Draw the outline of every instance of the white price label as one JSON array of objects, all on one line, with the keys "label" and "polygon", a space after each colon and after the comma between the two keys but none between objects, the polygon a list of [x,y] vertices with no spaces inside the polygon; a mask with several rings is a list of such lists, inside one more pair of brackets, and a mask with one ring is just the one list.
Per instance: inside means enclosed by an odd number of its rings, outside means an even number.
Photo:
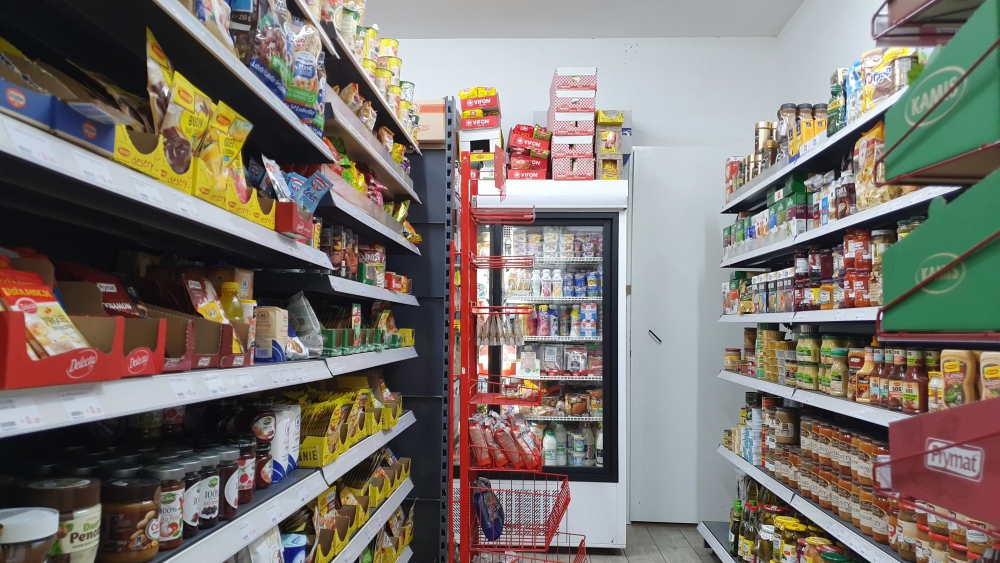
[{"label": "white price label", "polygon": [[793,394],[793,399],[798,402],[808,405],[811,405],[813,400],[812,394],[806,391],[795,390]]},{"label": "white price label", "polygon": [[366,528],[366,538],[368,542],[372,541],[380,530],[381,530],[382,526],[377,523],[374,519]]},{"label": "white price label", "polygon": [[268,372],[273,385],[277,387],[284,386],[284,372],[280,370],[276,371]]},{"label": "white price label", "polygon": [[83,178],[106,188],[114,188],[114,184],[105,160],[94,156],[76,149],[71,150],[74,159],[81,171]]},{"label": "white price label", "polygon": [[0,434],[13,431],[24,431],[41,426],[42,420],[39,412],[31,396],[23,396],[0,400]]},{"label": "white price label", "polygon": [[245,545],[250,543],[255,538],[257,534],[252,518],[241,518],[236,523],[236,529]]},{"label": "white price label", "polygon": [[57,159],[51,143],[51,137],[46,133],[25,125],[9,122],[6,126],[9,135],[17,150],[24,158],[57,168],[62,168]]},{"label": "white price label", "polygon": [[254,377],[250,374],[245,372],[238,373],[238,381],[241,388],[245,391],[252,391],[258,388],[255,381]]},{"label": "white price label", "polygon": [[301,383],[306,381],[306,376],[305,371],[302,367],[297,367],[292,370],[293,374],[294,381]]},{"label": "white price label", "polygon": [[280,508],[277,504],[272,504],[267,508],[266,512],[269,518],[270,522],[274,525],[276,525],[282,520],[283,516],[282,512]]},{"label": "white price label", "polygon": [[61,392],[60,398],[69,418],[74,421],[89,419],[104,416],[104,411],[99,399],[90,388],[84,390]]},{"label": "white price label", "polygon": [[139,197],[146,203],[158,207],[163,208],[166,204],[160,196],[159,188],[156,184],[142,176],[132,174],[132,183]]},{"label": "white price label", "polygon": [[300,485],[295,491],[300,503],[304,506],[310,500],[308,494],[304,485]]},{"label": "white price label", "polygon": [[858,312],[855,316],[855,320],[864,320],[868,319],[870,312],[867,310],[863,310]]},{"label": "white price label", "polygon": [[176,198],[177,206],[180,212],[190,218],[200,221],[201,219],[200,215],[197,210],[195,204],[189,198],[179,194]]},{"label": "white price label", "polygon": [[838,311],[833,317],[832,319],[834,322],[842,320],[846,312],[842,311]]},{"label": "white price label", "polygon": [[228,391],[225,382],[221,376],[215,375],[217,376],[205,377],[204,382],[209,391],[212,396],[217,396],[226,394]]},{"label": "white price label", "polygon": [[194,399],[198,397],[198,393],[194,387],[192,379],[186,376],[181,377],[173,377],[169,378],[169,382],[175,394],[177,399],[182,401]]}]

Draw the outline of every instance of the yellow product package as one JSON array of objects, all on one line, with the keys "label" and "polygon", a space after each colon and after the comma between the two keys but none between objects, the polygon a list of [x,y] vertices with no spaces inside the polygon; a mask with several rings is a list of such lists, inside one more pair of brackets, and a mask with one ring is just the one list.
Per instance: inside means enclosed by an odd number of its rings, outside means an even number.
[{"label": "yellow product package", "polygon": [[865,52],[862,56],[863,86],[862,93],[863,112],[870,112],[879,104],[907,85],[908,81],[907,76],[911,66],[914,55],[914,49],[906,47],[880,48]]},{"label": "yellow product package", "polygon": [[203,136],[208,128],[212,110],[212,101],[178,72],[175,72],[171,99],[162,123],[161,132],[164,138],[165,157],[170,168],[177,174],[183,174],[188,171],[195,151],[200,145]]},{"label": "yellow product package", "polygon": [[884,151],[884,123],[880,121],[870,130],[865,133],[857,142],[854,149],[853,158],[856,177],[855,179],[857,206],[859,210],[867,209],[899,197],[902,189],[898,186],[889,185],[877,186],[877,182],[884,181],[884,165],[876,166],[875,164]]},{"label": "yellow product package", "polygon": [[155,133],[160,133],[162,122],[169,106],[171,99],[171,95],[174,72],[172,65],[150,30],[147,28],[146,32],[147,70],[147,89],[149,96],[153,122],[153,129]]},{"label": "yellow product package", "polygon": [[1,283],[0,288],[0,301],[6,309],[23,313],[25,321],[28,343],[38,358],[57,355],[77,349],[90,347],[87,341],[75,326],[49,288],[41,285],[8,283]]},{"label": "yellow product package", "polygon": [[[252,124],[221,101],[213,106],[213,112],[197,156],[204,161],[212,175],[215,189],[219,191],[225,191],[229,180],[233,179],[235,184],[236,174],[243,175],[242,165],[239,158],[241,149],[252,128]],[[250,199],[243,180],[243,193],[238,194],[244,204]]]}]

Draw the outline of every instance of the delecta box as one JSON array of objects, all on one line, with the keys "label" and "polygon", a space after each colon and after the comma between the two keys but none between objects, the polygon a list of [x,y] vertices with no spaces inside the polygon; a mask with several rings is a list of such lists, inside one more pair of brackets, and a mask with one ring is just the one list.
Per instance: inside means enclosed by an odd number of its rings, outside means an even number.
[{"label": "delecta box", "polygon": [[[883,255],[884,287],[884,303],[890,302],[996,232],[1000,227],[1000,172],[995,172],[948,204],[941,197],[931,202],[926,222],[906,237],[889,248]],[[992,295],[996,289],[996,275],[1000,270],[1000,244],[993,243],[984,247],[938,279],[884,312],[881,327],[886,331],[1000,331],[1000,300]]]},{"label": "delecta box", "polygon": [[[973,72],[896,148],[885,159],[885,175],[887,180],[936,164],[1000,140],[1000,50],[993,50]],[[991,46],[1000,35],[1000,0],[986,0],[947,45],[931,55],[921,75],[886,114],[885,141],[886,150],[896,144],[944,95]],[[1000,148],[995,147],[921,173],[918,178],[908,179],[902,183],[973,183],[983,178],[1000,165]]]}]

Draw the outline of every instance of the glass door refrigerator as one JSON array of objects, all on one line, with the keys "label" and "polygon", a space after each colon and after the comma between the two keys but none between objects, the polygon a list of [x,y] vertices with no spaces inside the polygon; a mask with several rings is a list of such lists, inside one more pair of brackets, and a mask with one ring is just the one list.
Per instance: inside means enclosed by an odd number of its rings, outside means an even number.
[{"label": "glass door refrigerator", "polygon": [[589,547],[624,547],[627,517],[625,437],[626,370],[625,285],[628,181],[562,182],[508,182],[505,202],[480,197],[479,205],[534,207],[536,220],[530,225],[495,225],[480,228],[477,250],[478,255],[530,257],[530,266],[487,271],[477,281],[477,294],[482,304],[530,308],[530,315],[510,315],[509,323],[518,323],[524,345],[482,347],[479,359],[482,372],[499,381],[480,381],[482,388],[508,388],[511,394],[537,389],[543,398],[540,406],[504,405],[497,408],[523,414],[542,443],[550,431],[557,442],[556,452],[546,457],[544,472],[569,475],[571,500],[562,530],[585,535]]}]

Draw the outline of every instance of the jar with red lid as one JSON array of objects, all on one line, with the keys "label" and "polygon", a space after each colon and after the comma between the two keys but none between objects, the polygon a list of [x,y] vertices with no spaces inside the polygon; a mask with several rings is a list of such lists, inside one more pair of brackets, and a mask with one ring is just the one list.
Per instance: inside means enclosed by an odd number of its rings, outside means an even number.
[{"label": "jar with red lid", "polygon": [[238,461],[238,501],[240,505],[247,504],[253,500],[253,494],[256,476],[256,442],[252,436],[246,436],[232,440],[232,446],[238,448],[240,452],[240,457]]},{"label": "jar with red lid", "polygon": [[163,409],[162,417],[161,434],[163,441],[167,443],[175,443],[182,437],[184,429],[185,409],[184,405],[177,406]]},{"label": "jar with red lid", "polygon": [[819,276],[821,279],[834,278],[834,259],[831,249],[824,249],[820,251],[819,261],[820,259],[820,272]]},{"label": "jar with red lid", "polygon": [[258,444],[269,443],[273,440],[276,432],[276,419],[272,399],[260,399],[255,403],[251,426],[255,439]]},{"label": "jar with red lid", "polygon": [[809,255],[809,250],[804,248],[800,248],[795,251],[794,259],[795,261],[795,283],[806,281],[810,278]]},{"label": "jar with red lid", "polygon": [[871,230],[859,229],[855,231],[854,244],[856,249],[854,267],[859,270],[872,269],[872,235]]},{"label": "jar with red lid", "polygon": [[809,310],[809,305],[806,300],[809,282],[807,281],[798,281],[795,283],[794,296],[794,311],[805,311]]}]

